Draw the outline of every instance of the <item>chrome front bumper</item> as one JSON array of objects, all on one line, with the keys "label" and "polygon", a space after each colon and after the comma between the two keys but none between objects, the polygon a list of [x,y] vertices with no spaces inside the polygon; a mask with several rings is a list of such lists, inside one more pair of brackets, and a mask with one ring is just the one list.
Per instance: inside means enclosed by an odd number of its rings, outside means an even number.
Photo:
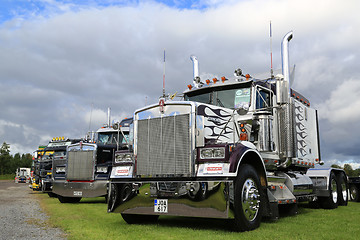
[{"label": "chrome front bumper", "polygon": [[97,180],[93,182],[76,182],[58,181],[54,181],[53,184],[53,192],[58,195],[65,197],[82,197],[87,198],[104,196],[107,194],[108,184],[109,180]]}]

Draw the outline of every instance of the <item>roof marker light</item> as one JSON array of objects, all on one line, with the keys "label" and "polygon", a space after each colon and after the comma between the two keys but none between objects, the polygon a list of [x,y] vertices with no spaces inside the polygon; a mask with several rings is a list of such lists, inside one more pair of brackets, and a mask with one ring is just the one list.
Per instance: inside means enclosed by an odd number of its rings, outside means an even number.
[{"label": "roof marker light", "polygon": [[207,86],[208,85],[210,84],[210,80],[208,78],[206,81]]},{"label": "roof marker light", "polygon": [[219,80],[216,78],[211,79],[213,80],[214,84]]},{"label": "roof marker light", "polygon": [[246,76],[246,80],[250,80],[249,79],[251,76],[248,74],[246,74],[245,78]]},{"label": "roof marker light", "polygon": [[221,79],[223,83],[227,80],[225,76],[221,77]]},{"label": "roof marker light", "polygon": [[189,88],[190,91],[192,89],[192,85],[190,84],[186,86]]}]

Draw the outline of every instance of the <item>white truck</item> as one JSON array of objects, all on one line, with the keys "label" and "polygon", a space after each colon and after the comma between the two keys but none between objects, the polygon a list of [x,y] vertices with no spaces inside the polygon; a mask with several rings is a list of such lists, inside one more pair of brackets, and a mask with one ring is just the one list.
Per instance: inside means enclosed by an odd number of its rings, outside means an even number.
[{"label": "white truck", "polygon": [[127,223],[136,223],[146,221],[155,221],[159,216],[164,215],[216,218],[231,219],[235,230],[244,231],[256,229],[264,216],[275,220],[279,215],[279,208],[284,207],[290,213],[297,213],[298,202],[307,201],[331,209],[341,205],[348,205],[347,178],[344,170],[328,168],[314,168],[322,163],[320,155],[318,117],[316,110],[310,107],[310,101],[290,87],[289,42],[294,35],[290,32],[284,36],[282,43],[282,75],[262,80],[252,78],[249,74],[244,75],[240,69],[235,70],[234,79],[225,78],[201,81],[196,57],[192,56],[194,68],[193,85],[188,85],[183,101],[173,101],[161,98],[159,103],[142,108],[134,112],[134,135],[133,152],[120,152],[116,154],[111,175],[111,188],[117,191],[109,191],[112,204],[108,204],[108,211],[120,213]]},{"label": "white truck", "polygon": [[31,182],[31,178],[30,173],[31,169],[29,168],[17,168],[15,175],[15,183],[29,183]]}]

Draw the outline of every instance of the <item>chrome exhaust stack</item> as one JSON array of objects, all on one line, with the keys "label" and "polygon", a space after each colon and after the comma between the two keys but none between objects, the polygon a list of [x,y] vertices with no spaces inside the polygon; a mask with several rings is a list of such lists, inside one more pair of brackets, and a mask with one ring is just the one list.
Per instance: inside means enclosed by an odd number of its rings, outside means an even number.
[{"label": "chrome exhaust stack", "polygon": [[276,84],[277,100],[278,104],[289,103],[289,99],[291,95],[290,91],[290,73],[289,52],[289,41],[292,39],[293,35],[293,31],[289,31],[283,38],[281,45],[282,70],[282,75],[277,75],[276,78]]},{"label": "chrome exhaust stack", "polygon": [[197,57],[193,55],[191,55],[190,58],[192,60],[193,64],[193,81],[196,88],[198,88],[202,86],[202,84],[200,80],[199,71],[199,65]]},{"label": "chrome exhaust stack", "polygon": [[111,125],[111,109],[109,106],[108,111],[108,115],[107,116],[108,120],[108,124],[107,122],[109,128]]},{"label": "chrome exhaust stack", "polygon": [[281,159],[282,159],[279,166],[281,168],[286,168],[291,165],[292,159],[295,155],[294,128],[293,130],[294,125],[293,122],[294,118],[293,113],[293,105],[291,97],[290,78],[289,50],[289,42],[293,36],[293,32],[289,31],[284,37],[281,44],[282,70],[282,75],[276,75],[276,93],[277,103],[281,106],[278,111],[279,127],[280,131],[279,142],[279,151]]},{"label": "chrome exhaust stack", "polygon": [[293,32],[291,31],[285,35],[282,41],[281,47],[282,65],[282,72],[285,81],[290,82],[290,72],[289,53],[289,43],[293,36]]}]

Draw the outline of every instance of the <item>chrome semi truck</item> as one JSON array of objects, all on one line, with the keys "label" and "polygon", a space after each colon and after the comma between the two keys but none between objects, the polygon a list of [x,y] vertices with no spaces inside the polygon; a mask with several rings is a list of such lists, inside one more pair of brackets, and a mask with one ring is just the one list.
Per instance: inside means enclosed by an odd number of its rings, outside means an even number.
[{"label": "chrome semi truck", "polygon": [[119,123],[115,123],[112,127],[110,124],[110,119],[107,125],[97,130],[95,137],[95,142],[91,139],[82,141],[68,146],[66,157],[63,161],[54,161],[53,168],[53,191],[57,196],[61,203],[74,203],[78,202],[83,198],[98,197],[103,196],[107,197],[109,175],[111,170],[113,160],[115,151],[128,148],[128,143],[129,127],[122,125],[130,120],[126,119]]},{"label": "chrome semi truck", "polygon": [[[183,101],[173,101],[161,98],[159,103],[142,108],[134,112],[134,151],[118,153],[111,176],[111,189],[116,187],[119,191],[110,191],[110,198],[127,199],[108,206],[108,211],[120,213],[125,221],[130,224],[146,221],[155,221],[159,216],[166,215],[230,219],[235,230],[246,231],[258,228],[263,217],[274,219],[279,218],[279,209],[283,208],[292,213],[297,213],[298,203],[304,201],[318,204],[322,207],[331,209],[341,205],[347,205],[347,178],[343,169],[315,168],[323,163],[320,157],[318,116],[316,110],[310,107],[310,101],[305,97],[290,87],[289,43],[293,35],[290,31],[282,40],[282,74],[262,80],[253,78],[248,74],[244,75],[240,69],[235,70],[233,79],[224,77],[205,80],[200,79],[197,57],[192,56],[194,71],[193,82],[184,93]],[[130,185],[131,194],[126,194],[128,190]]]}]

